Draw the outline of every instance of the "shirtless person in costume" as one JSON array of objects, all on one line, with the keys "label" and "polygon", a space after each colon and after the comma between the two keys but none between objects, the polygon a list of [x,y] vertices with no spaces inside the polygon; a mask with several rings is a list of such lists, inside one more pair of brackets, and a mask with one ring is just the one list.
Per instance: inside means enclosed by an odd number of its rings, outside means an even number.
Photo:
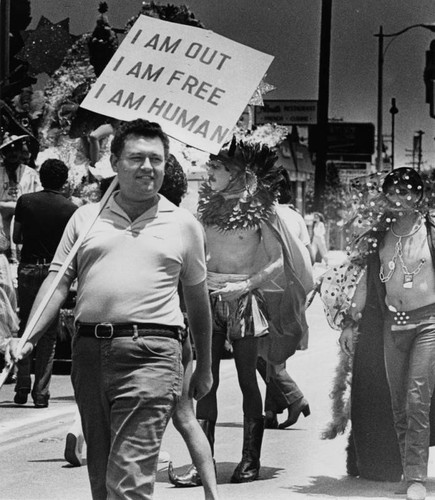
[{"label": "shirtless person in costume", "polygon": [[[378,278],[384,288],[385,297],[384,312],[384,350],[385,366],[391,397],[394,425],[398,440],[404,476],[407,486],[407,500],[424,500],[426,496],[425,482],[427,478],[428,455],[430,440],[430,405],[435,386],[434,370],[435,360],[435,280],[433,246],[433,223],[429,215],[419,210],[423,195],[423,183],[418,173],[411,168],[399,168],[389,173],[381,187],[389,205],[389,227],[377,240],[379,273]],[[340,343],[343,351],[350,355],[354,352],[355,333],[358,329],[358,323],[352,313],[344,320]],[[364,297],[368,305],[372,288],[368,287]],[[358,286],[359,290],[364,289],[364,278]],[[363,304],[359,304],[359,309],[363,309]]]},{"label": "shirtless person in costume", "polygon": [[[258,478],[260,467],[260,456],[264,425],[261,394],[257,383],[256,370],[259,338],[268,333],[268,329],[262,293],[258,288],[282,272],[283,263],[281,246],[265,223],[273,212],[273,205],[278,192],[271,182],[275,168],[275,158],[268,149],[240,144],[233,140],[228,149],[224,149],[217,155],[212,155],[208,164],[209,183],[204,185],[200,194],[199,209],[199,219],[205,230],[209,257],[207,265],[208,275],[207,281],[213,313],[212,365],[213,387],[209,394],[197,404],[197,417],[209,440],[213,452],[214,430],[218,414],[216,395],[219,384],[219,367],[226,340],[231,341],[240,387],[243,395],[244,435],[242,459],[234,471],[231,481],[239,483],[252,481]],[[264,245],[268,261],[260,267],[256,258],[260,245]],[[193,486],[197,472],[192,466],[187,474],[178,478],[184,482],[190,477]],[[269,184],[263,182],[262,176],[269,173]]]}]

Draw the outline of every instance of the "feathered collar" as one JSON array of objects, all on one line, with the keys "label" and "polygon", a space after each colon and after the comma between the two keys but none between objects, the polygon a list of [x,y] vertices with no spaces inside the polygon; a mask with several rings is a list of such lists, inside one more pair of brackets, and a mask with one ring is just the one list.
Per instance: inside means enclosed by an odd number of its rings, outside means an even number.
[{"label": "feathered collar", "polygon": [[224,192],[216,192],[212,190],[209,184],[205,183],[201,186],[199,193],[198,214],[199,219],[204,226],[214,226],[223,231],[257,229],[270,218],[273,212],[273,206],[275,199],[274,193],[264,188],[258,188],[254,195],[245,196],[243,191],[237,196],[233,196]]},{"label": "feathered collar", "polygon": [[280,167],[276,164],[277,154],[265,144],[238,142],[234,138],[228,150],[222,149],[217,156],[210,157],[215,161],[237,166],[236,170],[241,170],[240,175],[231,182],[225,190],[219,192],[213,191],[208,183],[204,183],[199,190],[198,217],[204,226],[215,226],[221,231],[244,230],[257,229],[270,218],[273,213],[273,206],[278,196],[279,184],[283,178]]}]

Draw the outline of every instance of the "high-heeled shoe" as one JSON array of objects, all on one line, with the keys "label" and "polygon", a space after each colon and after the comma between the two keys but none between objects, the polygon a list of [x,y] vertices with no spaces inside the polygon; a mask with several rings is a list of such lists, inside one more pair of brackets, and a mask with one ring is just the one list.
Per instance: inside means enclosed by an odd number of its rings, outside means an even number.
[{"label": "high-heeled shoe", "polygon": [[198,471],[194,465],[191,465],[186,473],[181,475],[177,475],[174,470],[172,461],[170,461],[168,467],[168,474],[169,480],[174,486],[179,487],[191,487],[202,486],[202,481]]},{"label": "high-heeled shoe", "polygon": [[287,420],[282,423],[277,427],[280,429],[284,429],[293,425],[296,423],[301,413],[306,417],[311,414],[310,408],[308,402],[305,398],[302,398],[291,404],[288,408],[288,416]]},{"label": "high-heeled shoe", "polygon": [[[202,486],[202,481],[199,472],[193,463],[189,468],[186,473],[179,475],[175,473],[172,462],[169,462],[168,473],[169,481],[177,487],[191,487]],[[215,427],[215,421],[204,419],[197,419],[200,425],[205,434],[210,445],[212,457],[214,453]],[[216,472],[216,464],[213,458],[214,467]]]},{"label": "high-heeled shoe", "polygon": [[79,467],[83,464],[82,453],[84,441],[84,438],[82,434],[77,435],[73,432],[69,432],[66,437],[64,456],[65,460],[71,464],[72,466]]}]

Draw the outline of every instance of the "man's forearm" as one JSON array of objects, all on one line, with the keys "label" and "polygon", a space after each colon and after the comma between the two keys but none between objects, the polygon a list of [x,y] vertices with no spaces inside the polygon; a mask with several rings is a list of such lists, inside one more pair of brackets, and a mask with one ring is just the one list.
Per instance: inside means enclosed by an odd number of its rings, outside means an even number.
[{"label": "man's forearm", "polygon": [[255,289],[259,287],[263,284],[275,278],[283,272],[283,259],[281,255],[279,258],[268,264],[258,271],[249,277],[246,281],[247,285],[247,289],[250,291]]},{"label": "man's forearm", "polygon": [[249,278],[246,282],[247,291],[251,291],[258,288],[265,283],[274,279],[282,273],[284,269],[284,260],[281,242],[268,226],[264,224],[261,229],[262,235],[262,243],[266,258],[266,260],[263,260],[264,265],[249,277]]},{"label": "man's forearm", "polygon": [[184,296],[187,312],[189,327],[192,334],[197,355],[197,368],[202,369],[210,369],[211,363],[211,314],[208,294],[205,282],[194,287],[184,287]]},{"label": "man's forearm", "polygon": [[[208,309],[199,307],[193,314],[189,314],[189,309],[188,313],[189,328],[192,334],[196,352],[196,358],[197,368],[201,369],[202,368],[209,369],[211,365],[211,315],[207,313]],[[206,301],[209,302],[208,296]]]},{"label": "man's forearm", "polygon": [[196,354],[196,365],[199,370],[203,369],[207,369],[207,370],[211,368],[211,334],[209,329],[208,334],[205,329],[200,332],[196,331],[196,333],[191,329],[193,336]]}]

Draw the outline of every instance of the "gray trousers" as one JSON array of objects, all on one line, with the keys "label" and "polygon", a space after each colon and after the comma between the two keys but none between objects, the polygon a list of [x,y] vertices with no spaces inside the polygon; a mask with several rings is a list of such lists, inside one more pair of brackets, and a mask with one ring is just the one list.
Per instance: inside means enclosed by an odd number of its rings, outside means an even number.
[{"label": "gray trousers", "polygon": [[430,438],[430,423],[429,419],[431,399],[435,386],[435,304],[407,312],[406,324],[396,325],[393,316],[386,321],[384,332],[384,352],[387,376],[390,389],[393,412],[394,423],[398,439],[404,473],[405,481],[426,481]]}]

